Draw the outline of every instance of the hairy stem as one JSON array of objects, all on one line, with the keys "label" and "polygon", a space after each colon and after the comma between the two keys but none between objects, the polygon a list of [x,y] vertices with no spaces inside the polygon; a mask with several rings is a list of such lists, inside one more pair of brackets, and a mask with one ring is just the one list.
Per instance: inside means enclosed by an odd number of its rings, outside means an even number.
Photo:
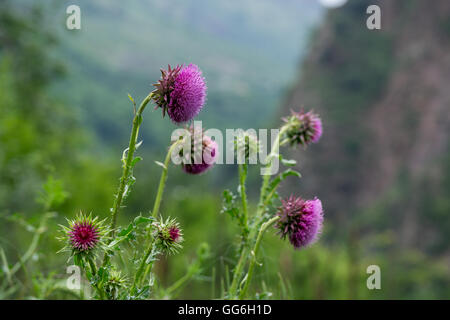
[{"label": "hairy stem", "polygon": [[257,256],[262,238],[264,233],[267,229],[270,226],[278,220],[279,220],[279,216],[276,216],[262,224],[261,228],[260,229],[253,249],[251,253],[252,257],[249,268],[247,276],[245,279],[245,283],[243,288],[239,294],[239,299],[244,299],[250,283],[253,273],[254,268],[257,260]]},{"label": "hairy stem", "polygon": [[[259,224],[265,209],[264,203],[267,190],[270,180],[270,175],[263,175],[263,182],[261,188],[259,201],[255,217],[250,232],[248,239],[248,242],[250,246],[255,240],[256,233],[259,229]],[[234,299],[237,295],[239,281],[242,275],[243,269],[247,262],[249,255],[249,246],[246,246],[242,251],[237,265],[234,270],[232,283],[229,291],[231,299]],[[283,126],[276,137],[270,153],[267,157],[267,161],[266,168],[270,168],[272,166],[272,162],[275,156],[278,156],[278,153],[280,144],[280,140],[287,128],[286,126]]]},{"label": "hairy stem", "polygon": [[[145,253],[143,258],[135,275],[133,285],[130,292],[131,292],[132,295],[136,288],[139,283],[146,264],[146,262],[151,253],[153,249],[153,241],[151,241]],[[144,276],[145,278],[145,273]]]},{"label": "hairy stem", "polygon": [[142,102],[139,108],[135,114],[133,120],[132,130],[131,132],[126,160],[123,166],[123,170],[118,189],[114,202],[112,210],[111,231],[111,238],[114,238],[115,231],[117,220],[117,216],[120,209],[122,205],[125,188],[132,168],[132,162],[134,158],[134,151],[135,153],[139,129],[142,121],[142,114],[146,106],[150,101],[154,94],[152,91]]},{"label": "hairy stem", "polygon": [[[152,98],[155,92],[151,92],[141,103],[140,107],[138,109],[135,113],[133,120],[132,129],[130,137],[128,150],[126,159],[123,165],[123,170],[119,185],[111,211],[112,217],[110,226],[111,232],[111,236],[109,242],[113,241],[114,239],[118,213],[122,205],[125,188],[128,179],[132,168],[132,164],[134,157],[134,153],[136,149],[136,144],[138,136],[139,128],[142,122],[142,114],[145,108]],[[106,266],[109,261],[109,255],[105,253],[102,266]]]},{"label": "hairy stem", "polygon": [[[244,219],[244,227],[248,229],[248,202],[247,198],[245,185],[246,179],[247,164],[239,164],[239,172],[240,190],[240,194],[242,202],[243,215]],[[242,235],[245,236],[246,238],[246,235]]]}]

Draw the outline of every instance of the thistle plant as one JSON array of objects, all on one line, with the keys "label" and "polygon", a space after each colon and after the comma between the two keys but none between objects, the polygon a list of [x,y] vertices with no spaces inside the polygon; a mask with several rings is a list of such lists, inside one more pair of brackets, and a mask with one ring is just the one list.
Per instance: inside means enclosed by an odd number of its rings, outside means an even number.
[{"label": "thistle plant", "polygon": [[[154,263],[163,255],[172,255],[181,252],[184,238],[182,228],[176,219],[168,217],[160,210],[172,157],[177,156],[183,160],[179,165],[186,174],[193,175],[204,174],[216,164],[219,145],[203,131],[197,132],[193,126],[187,126],[187,134],[170,143],[164,162],[155,162],[163,168],[152,209],[147,215],[138,214],[125,226],[117,226],[117,220],[136,179],[133,175],[133,169],[142,158],[134,155],[141,144],[138,138],[143,119],[143,113],[149,103],[155,103],[155,109],[161,108],[163,118],[167,114],[173,123],[181,125],[188,123],[200,113],[206,100],[206,86],[204,77],[197,66],[189,64],[161,70],[161,79],[154,85],[155,89],[144,98],[138,108],[133,98],[129,96],[133,106],[134,114],[129,143],[122,155],[122,172],[109,217],[101,217],[80,213],[61,228],[64,247],[61,251],[71,252],[69,258],[82,269],[94,292],[93,297],[99,299],[141,299],[174,297],[189,280],[203,271],[202,265],[209,255],[209,247],[203,244],[197,252],[197,259],[188,267],[185,275],[167,288],[160,287],[153,269]],[[240,231],[238,251],[239,257],[233,269],[231,282],[224,297],[230,299],[243,299],[247,297],[264,233],[271,227],[275,228],[282,239],[288,239],[295,249],[306,248],[317,240],[322,228],[323,218],[322,202],[318,199],[307,200],[295,195],[280,201],[277,190],[281,182],[289,176],[300,177],[300,173],[290,168],[273,177],[269,174],[263,174],[259,200],[255,210],[250,210],[246,185],[249,164],[256,164],[255,154],[261,151],[261,142],[252,134],[241,132],[234,142],[238,163],[239,182],[237,195],[228,190],[224,190],[224,203],[222,211],[227,213],[237,222]],[[271,168],[275,159],[280,159],[285,166],[294,166],[296,161],[284,159],[279,152],[279,147],[300,145],[304,147],[319,141],[322,134],[322,125],[320,117],[311,111],[306,112],[292,112],[291,116],[284,118],[281,126],[263,165],[266,170]],[[128,259],[134,262],[128,269],[120,262]]]},{"label": "thistle plant", "polygon": [[[229,299],[243,299],[247,297],[249,288],[257,261],[263,235],[273,225],[282,239],[288,238],[293,247],[298,250],[307,247],[315,242],[322,229],[323,217],[322,203],[319,199],[305,200],[293,195],[286,199],[281,199],[281,206],[276,205],[279,196],[277,190],[281,182],[289,176],[301,177],[300,173],[290,168],[282,172],[273,178],[268,174],[263,175],[259,199],[255,212],[251,215],[249,211],[246,190],[246,182],[251,151],[258,150],[258,142],[246,133],[242,133],[236,140],[239,180],[238,193],[241,200],[240,206],[236,201],[237,196],[227,189],[224,193],[224,203],[222,211],[228,213],[239,225],[241,232],[239,247],[239,257],[232,273],[232,280],[225,297]],[[295,146],[299,145],[306,147],[312,143],[318,142],[322,134],[322,123],[320,117],[311,111],[306,113],[302,112],[292,112],[291,116],[282,119],[284,123],[279,129],[271,150],[266,159],[265,169],[271,168],[274,160],[277,156],[285,166],[293,166],[297,163],[293,160],[284,159],[278,149],[286,145]],[[244,161],[239,163],[239,157]]]},{"label": "thistle plant", "polygon": [[[188,66],[178,65],[174,68],[169,65],[167,70],[161,70],[162,78],[154,85],[155,89],[144,98],[138,108],[133,98],[129,95],[134,108],[134,114],[129,144],[122,154],[122,172],[110,215],[103,220],[96,216],[80,214],[73,220],[68,220],[68,226],[61,226],[62,235],[61,239],[65,245],[61,251],[69,251],[74,263],[83,269],[90,284],[95,291],[94,298],[101,299],[144,299],[161,294],[173,294],[175,287],[170,287],[167,291],[162,288],[160,292],[152,291],[156,286],[152,267],[160,255],[176,254],[182,249],[183,233],[180,225],[174,218],[164,218],[160,209],[172,153],[187,137],[171,143],[164,163],[156,162],[163,168],[153,208],[149,215],[138,215],[125,227],[117,227],[117,219],[136,179],[133,175],[133,168],[142,159],[134,154],[141,144],[138,140],[139,130],[143,120],[143,113],[150,101],[155,103],[155,108],[161,108],[163,117],[168,114],[173,123],[180,124],[191,121],[203,108],[206,98],[206,85],[200,69],[196,65],[190,64]],[[188,173],[197,174],[205,171],[212,166],[213,162],[202,162],[201,164],[183,165],[183,169]],[[133,269],[126,275],[118,263],[127,253],[135,261]],[[215,144],[209,137],[203,136],[202,147],[208,150],[213,159],[216,148]],[[190,268],[187,275],[175,283],[176,289],[202,270],[198,265],[193,273]],[[201,262],[206,258],[202,255]],[[109,219],[109,226],[105,224]]]}]

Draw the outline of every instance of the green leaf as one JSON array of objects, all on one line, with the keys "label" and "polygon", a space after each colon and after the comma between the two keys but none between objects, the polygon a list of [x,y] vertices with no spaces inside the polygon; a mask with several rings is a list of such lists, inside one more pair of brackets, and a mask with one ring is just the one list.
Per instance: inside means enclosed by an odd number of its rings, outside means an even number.
[{"label": "green leaf", "polygon": [[131,163],[131,167],[134,167],[136,164],[137,163],[142,160],[143,160],[143,158],[139,156],[137,157],[135,157]]},{"label": "green leaf", "polygon": [[152,217],[146,217],[139,215],[141,216],[137,216],[134,220],[133,223],[136,227],[137,226],[143,223],[148,223],[153,221],[155,219]]},{"label": "green leaf", "polygon": [[282,157],[281,161],[283,165],[291,167],[296,165],[297,163],[297,161],[292,159],[293,160],[283,159]]}]

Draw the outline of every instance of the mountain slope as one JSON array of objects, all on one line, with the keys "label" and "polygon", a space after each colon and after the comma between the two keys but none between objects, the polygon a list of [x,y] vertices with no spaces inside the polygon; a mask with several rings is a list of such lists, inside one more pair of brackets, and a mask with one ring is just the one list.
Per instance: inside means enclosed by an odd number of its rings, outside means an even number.
[{"label": "mountain slope", "polygon": [[[450,79],[450,3],[446,1],[434,1],[431,7],[427,1],[382,1],[351,1],[341,9],[328,12],[325,25],[316,33],[314,46],[305,62],[298,84],[294,87],[286,101],[284,111],[304,105],[322,114],[325,126],[322,143],[312,147],[301,156],[302,169],[308,172],[299,187],[325,199],[328,217],[341,226],[349,227],[361,221],[361,232],[394,230],[395,246],[417,248],[437,253],[448,253],[450,228],[447,216],[450,211],[448,195],[450,191],[449,161],[450,95],[447,85]],[[366,9],[369,4],[378,4],[382,11],[382,31],[370,31],[365,27]]]}]

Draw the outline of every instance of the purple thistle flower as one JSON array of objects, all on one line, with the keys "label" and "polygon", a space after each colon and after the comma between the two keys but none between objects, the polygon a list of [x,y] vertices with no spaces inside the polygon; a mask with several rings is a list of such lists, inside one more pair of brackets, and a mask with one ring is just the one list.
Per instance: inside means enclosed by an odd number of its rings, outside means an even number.
[{"label": "purple thistle flower", "polygon": [[172,226],[169,230],[170,240],[176,243],[180,236],[180,229],[176,226]]},{"label": "purple thistle flower", "polygon": [[69,234],[69,238],[73,248],[79,251],[87,251],[93,249],[99,241],[100,236],[100,232],[97,227],[93,222],[88,219],[84,219],[86,220],[77,221],[71,226]]},{"label": "purple thistle flower", "polygon": [[164,117],[166,111],[173,122],[177,124],[187,122],[197,116],[205,103],[207,87],[201,71],[194,63],[187,66],[176,66],[173,70],[169,64],[167,71],[161,69],[162,76],[158,83],[153,85],[156,87],[155,94],[153,98],[158,107],[162,108]]},{"label": "purple thistle flower", "polygon": [[197,175],[195,174],[200,174],[206,171],[213,166],[216,160],[218,147],[217,143],[210,138],[209,136],[202,134],[202,146],[201,150],[199,150],[202,154],[202,163],[195,163],[195,159],[194,155],[195,149],[194,147],[195,143],[194,135],[191,131],[191,153],[190,157],[191,163],[182,164],[182,169],[187,173]]},{"label": "purple thistle flower", "polygon": [[280,218],[275,226],[278,230],[278,232],[283,239],[287,237],[293,246],[297,249],[308,246],[316,241],[322,229],[323,219],[323,211],[321,202],[317,197],[313,200],[304,200],[300,197],[295,197],[291,195],[287,200],[282,200],[282,204],[277,213]]},{"label": "purple thistle flower", "polygon": [[299,144],[303,146],[306,146],[312,143],[317,143],[321,137],[323,132],[322,122],[319,116],[311,111],[307,112],[297,112],[291,111],[292,115],[283,119],[288,127],[286,134],[289,140],[291,145]]}]

